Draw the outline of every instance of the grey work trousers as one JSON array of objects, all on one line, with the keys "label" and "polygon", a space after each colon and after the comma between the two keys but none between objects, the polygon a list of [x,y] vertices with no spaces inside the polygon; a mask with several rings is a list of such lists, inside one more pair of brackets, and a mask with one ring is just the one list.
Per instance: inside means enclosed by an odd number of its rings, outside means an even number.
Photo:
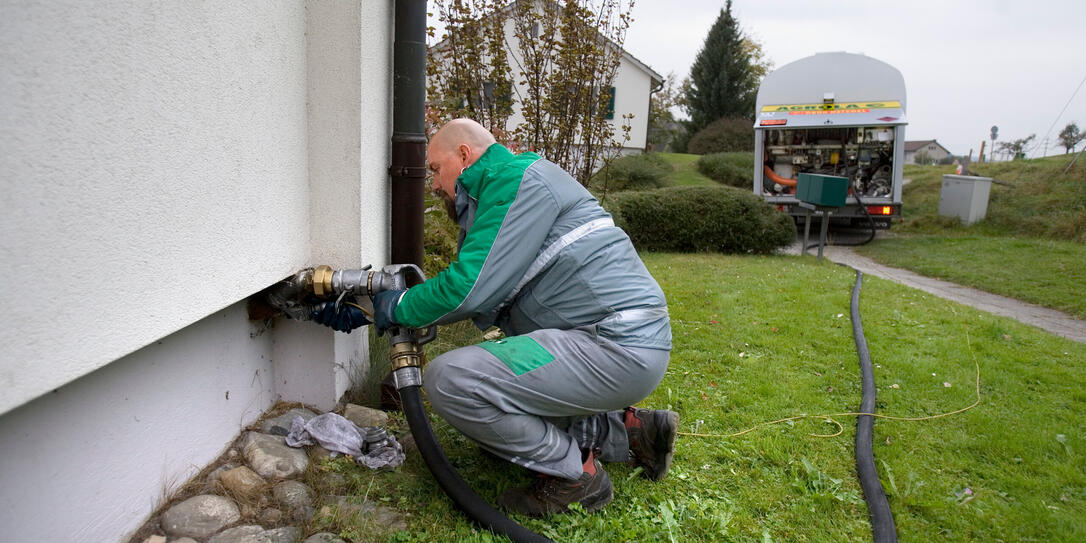
[{"label": "grey work trousers", "polygon": [[581,449],[599,449],[601,461],[626,461],[629,447],[621,410],[647,397],[663,379],[669,359],[669,350],[624,347],[587,329],[560,330],[544,329],[525,334],[553,355],[553,360],[519,375],[495,355],[479,346],[463,347],[440,355],[427,365],[423,381],[432,408],[454,427],[492,453],[531,470],[568,479],[580,478],[582,471]]}]

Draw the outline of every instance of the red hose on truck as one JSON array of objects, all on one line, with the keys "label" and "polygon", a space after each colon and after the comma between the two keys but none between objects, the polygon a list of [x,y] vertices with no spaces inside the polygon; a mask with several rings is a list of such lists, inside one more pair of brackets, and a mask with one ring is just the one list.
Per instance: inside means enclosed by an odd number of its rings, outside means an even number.
[{"label": "red hose on truck", "polygon": [[783,186],[796,187],[797,183],[797,179],[785,178],[776,174],[768,165],[764,165],[764,174],[772,181]]}]

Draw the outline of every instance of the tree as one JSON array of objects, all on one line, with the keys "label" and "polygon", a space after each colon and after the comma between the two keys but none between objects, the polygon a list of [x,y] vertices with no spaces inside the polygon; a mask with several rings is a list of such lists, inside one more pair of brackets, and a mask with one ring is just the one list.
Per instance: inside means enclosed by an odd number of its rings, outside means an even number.
[{"label": "tree", "polygon": [[914,158],[914,163],[920,165],[932,165],[933,161],[930,154],[926,151],[922,150],[915,153]]},{"label": "tree", "polygon": [[758,42],[751,36],[745,36],[742,41],[742,49],[748,56],[750,61],[751,71],[756,83],[766,76],[772,68],[772,61],[766,57],[762,44]]},{"label": "tree", "polygon": [[768,69],[768,63],[754,65],[751,55],[757,55],[760,62],[762,54],[760,45],[744,37],[735,18],[731,15],[731,0],[728,0],[708,34],[691,69],[691,85],[686,95],[691,121],[691,134],[696,133],[712,122],[723,117],[735,117],[753,119],[755,102],[759,75]]},{"label": "tree", "polygon": [[660,89],[651,95],[648,122],[648,140],[655,150],[674,150],[674,142],[676,138],[684,129],[676,116],[676,111],[685,107],[685,96],[681,88],[677,85],[674,73],[669,73]]},{"label": "tree", "polygon": [[1081,141],[1086,138],[1086,134],[1081,133],[1076,123],[1072,122],[1067,125],[1058,135],[1061,145],[1065,147],[1065,154],[1068,153],[1073,152],[1076,145]]},{"label": "tree", "polygon": [[997,147],[1000,152],[1005,153],[1012,157],[1012,160],[1019,160],[1025,158],[1025,149],[1035,137],[1035,133],[1025,138],[1015,140],[1008,142],[1000,142]]},{"label": "tree", "polygon": [[[629,136],[631,114],[613,120],[612,86],[619,64],[626,31],[631,21],[629,0],[524,0],[510,4],[497,0],[436,0],[437,13],[446,26],[445,40],[431,52],[428,69],[430,101],[438,123],[459,116],[471,117],[490,129],[497,139],[511,148],[533,150],[572,173],[583,184],[587,184],[596,167],[613,157]],[[517,105],[525,122],[513,127],[506,126]],[[506,23],[511,23],[512,33],[505,33]]]},{"label": "tree", "polygon": [[431,53],[427,66],[429,104],[432,115],[438,123],[460,117],[469,117],[480,123],[504,142],[507,122],[512,112],[512,74],[504,48],[504,17],[482,17],[483,13],[497,13],[501,5],[500,0],[451,0],[436,3],[438,15],[447,26],[442,49]]}]

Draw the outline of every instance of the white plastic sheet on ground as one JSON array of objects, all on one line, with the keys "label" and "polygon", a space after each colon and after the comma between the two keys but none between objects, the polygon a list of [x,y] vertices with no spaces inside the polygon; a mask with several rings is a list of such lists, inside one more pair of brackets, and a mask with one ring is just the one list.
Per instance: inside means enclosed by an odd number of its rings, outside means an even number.
[{"label": "white plastic sheet on ground", "polygon": [[285,437],[287,445],[295,448],[317,444],[331,451],[350,455],[360,464],[372,469],[387,468],[394,468],[402,464],[406,456],[401,446],[393,435],[389,434],[384,442],[371,450],[367,449],[365,438],[371,427],[359,427],[340,415],[333,413],[326,413],[312,418],[307,422],[300,416],[293,419],[289,433]]}]

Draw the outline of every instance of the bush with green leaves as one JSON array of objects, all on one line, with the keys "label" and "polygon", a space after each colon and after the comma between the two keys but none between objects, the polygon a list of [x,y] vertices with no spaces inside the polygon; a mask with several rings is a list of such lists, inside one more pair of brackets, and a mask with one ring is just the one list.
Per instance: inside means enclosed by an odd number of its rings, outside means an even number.
[{"label": "bush with green leaves", "polygon": [[446,268],[457,257],[459,227],[456,222],[448,218],[443,203],[428,190],[423,197],[426,207],[424,214],[424,258],[423,269],[427,277],[432,277]]},{"label": "bush with green leaves", "polygon": [[724,152],[704,155],[698,159],[696,164],[698,171],[707,177],[729,186],[748,189],[753,186],[754,157],[752,152]]},{"label": "bush with green leaves", "polygon": [[745,118],[730,118],[726,117],[713,122],[698,132],[688,142],[686,152],[694,154],[704,154],[720,152],[754,152],[754,132],[752,120]]},{"label": "bush with green leaves", "polygon": [[649,251],[747,253],[768,254],[795,241],[795,229],[793,220],[749,191],[728,187],[686,186],[653,190],[616,193],[609,198],[606,207],[616,218],[616,223],[626,231],[638,249]]},{"label": "bush with green leaves", "polygon": [[615,191],[652,189],[664,186],[666,176],[673,171],[673,167],[657,154],[649,153],[624,156],[615,159],[595,174],[590,183],[589,188],[599,191]]}]

